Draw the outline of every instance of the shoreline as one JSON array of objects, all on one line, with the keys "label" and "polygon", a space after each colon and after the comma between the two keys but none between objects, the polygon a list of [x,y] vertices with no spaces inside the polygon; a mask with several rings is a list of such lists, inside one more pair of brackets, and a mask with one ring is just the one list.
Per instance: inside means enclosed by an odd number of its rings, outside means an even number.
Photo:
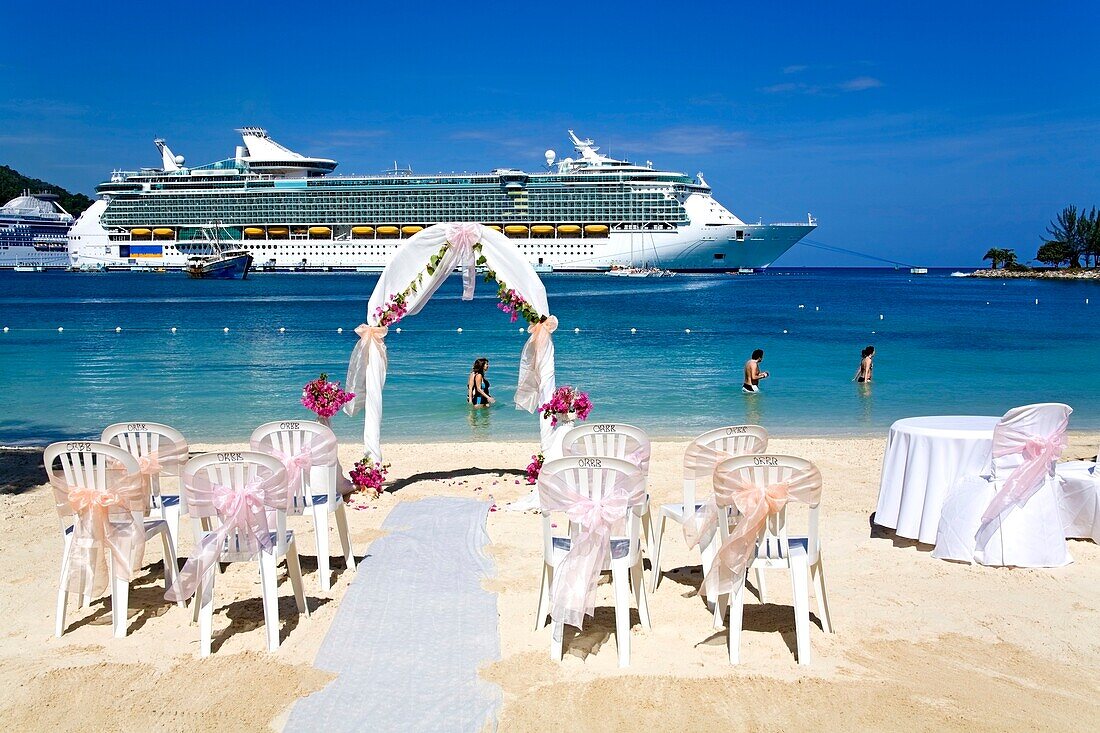
[{"label": "shoreline", "polygon": [[1077,269],[1027,270],[1020,271],[999,269],[979,269],[965,275],[967,277],[994,279],[1035,279],[1100,281],[1100,268],[1081,268]]}]

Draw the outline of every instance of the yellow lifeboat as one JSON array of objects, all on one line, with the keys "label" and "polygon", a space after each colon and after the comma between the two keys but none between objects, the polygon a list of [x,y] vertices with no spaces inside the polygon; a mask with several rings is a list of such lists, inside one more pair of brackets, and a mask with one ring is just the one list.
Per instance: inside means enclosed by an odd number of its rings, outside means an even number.
[{"label": "yellow lifeboat", "polygon": [[394,236],[398,234],[399,228],[395,226],[385,225],[377,227],[377,233],[382,236]]},{"label": "yellow lifeboat", "polygon": [[314,226],[309,228],[308,232],[310,236],[317,237],[323,237],[327,236],[331,234],[331,229],[327,227],[321,226]]},{"label": "yellow lifeboat", "polygon": [[498,225],[487,225],[489,229],[490,229],[494,230],[498,232],[502,232],[502,227]]},{"label": "yellow lifeboat", "polygon": [[285,238],[288,233],[288,229],[284,227],[272,227],[268,229],[268,235],[273,238]]},{"label": "yellow lifeboat", "polygon": [[528,234],[528,228],[524,225],[508,225],[504,227],[504,231],[507,235],[514,236],[520,236]]},{"label": "yellow lifeboat", "polygon": [[585,225],[584,230],[587,235],[598,236],[607,236],[609,231],[609,226],[596,224],[594,225]]},{"label": "yellow lifeboat", "polygon": [[169,237],[173,235],[173,230],[169,228],[156,228],[153,230],[153,234],[158,237]]},{"label": "yellow lifeboat", "polygon": [[374,228],[369,226],[354,226],[351,231],[353,236],[360,237],[372,235],[374,232]]},{"label": "yellow lifeboat", "polygon": [[554,233],[554,227],[550,225],[535,225],[531,227],[531,233],[534,235],[544,236],[549,235]]},{"label": "yellow lifeboat", "polygon": [[412,225],[407,226],[402,226],[401,231],[406,235],[412,235],[423,230],[425,228],[421,226]]},{"label": "yellow lifeboat", "polygon": [[135,237],[147,237],[151,235],[151,230],[147,228],[136,228],[131,231],[131,235]]},{"label": "yellow lifeboat", "polygon": [[263,235],[263,229],[258,227],[245,227],[244,230],[244,234],[249,237],[257,237]]},{"label": "yellow lifeboat", "polygon": [[566,224],[558,226],[558,233],[562,235],[575,235],[580,233],[581,229],[580,225]]}]

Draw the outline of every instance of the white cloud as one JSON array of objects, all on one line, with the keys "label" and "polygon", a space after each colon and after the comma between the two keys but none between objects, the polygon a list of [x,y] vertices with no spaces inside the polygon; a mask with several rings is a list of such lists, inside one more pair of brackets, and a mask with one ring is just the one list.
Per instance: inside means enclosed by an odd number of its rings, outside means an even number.
[{"label": "white cloud", "polygon": [[860,76],[844,82],[838,85],[839,90],[847,92],[860,91],[876,88],[883,86],[883,82],[875,77],[865,76]]}]

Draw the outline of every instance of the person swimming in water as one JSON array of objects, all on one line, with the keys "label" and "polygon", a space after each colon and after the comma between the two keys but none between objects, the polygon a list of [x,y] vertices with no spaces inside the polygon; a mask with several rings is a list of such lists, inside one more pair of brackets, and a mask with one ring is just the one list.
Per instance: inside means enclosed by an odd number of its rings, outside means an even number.
[{"label": "person swimming in water", "polygon": [[875,346],[869,345],[861,351],[861,362],[854,378],[857,383],[868,383],[872,381],[873,369],[873,359],[875,352]]},{"label": "person swimming in water", "polygon": [[751,358],[744,363],[744,376],[742,390],[745,393],[757,393],[760,391],[758,385],[761,380],[768,378],[769,373],[765,371],[760,371],[759,365],[765,355],[763,349],[757,349],[752,352]]},{"label": "person swimming in water", "polygon": [[470,374],[468,378],[467,393],[467,402],[475,407],[486,406],[495,403],[495,399],[490,394],[490,384],[486,374],[490,361],[486,358],[482,357],[475,360]]}]

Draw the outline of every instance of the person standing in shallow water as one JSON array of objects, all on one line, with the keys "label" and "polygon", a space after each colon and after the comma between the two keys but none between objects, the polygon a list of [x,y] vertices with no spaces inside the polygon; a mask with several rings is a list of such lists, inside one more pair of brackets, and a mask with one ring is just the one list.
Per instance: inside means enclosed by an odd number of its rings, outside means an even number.
[{"label": "person standing in shallow water", "polygon": [[486,376],[489,363],[487,358],[482,357],[475,360],[470,374],[468,378],[467,393],[467,402],[476,407],[492,405],[496,400],[490,395],[490,383]]},{"label": "person standing in shallow water", "polygon": [[861,351],[861,362],[854,378],[857,383],[868,383],[872,381],[873,371],[873,359],[875,352],[875,346],[869,345]]},{"label": "person standing in shallow water", "polygon": [[758,385],[761,380],[768,378],[769,373],[765,371],[760,371],[759,365],[765,355],[763,349],[757,349],[752,352],[751,358],[744,363],[744,375],[742,389],[743,393],[757,393],[760,391]]}]

